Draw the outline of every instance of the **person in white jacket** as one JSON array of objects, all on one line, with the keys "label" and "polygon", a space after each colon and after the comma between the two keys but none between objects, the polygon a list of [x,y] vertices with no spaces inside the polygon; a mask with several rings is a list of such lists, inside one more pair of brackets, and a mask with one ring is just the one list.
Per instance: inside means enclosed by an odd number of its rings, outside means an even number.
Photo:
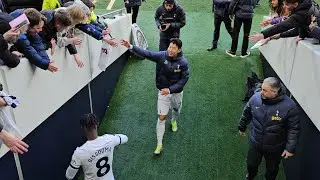
[{"label": "person in white jacket", "polygon": [[18,100],[13,96],[8,95],[3,91],[1,89],[0,94],[0,141],[0,149],[3,142],[13,153],[18,153],[22,154],[26,152],[28,152],[28,147],[29,147],[26,143],[21,140],[21,134],[15,123],[10,115],[6,112],[6,108],[7,106],[11,106],[13,108],[17,107],[19,104]]}]

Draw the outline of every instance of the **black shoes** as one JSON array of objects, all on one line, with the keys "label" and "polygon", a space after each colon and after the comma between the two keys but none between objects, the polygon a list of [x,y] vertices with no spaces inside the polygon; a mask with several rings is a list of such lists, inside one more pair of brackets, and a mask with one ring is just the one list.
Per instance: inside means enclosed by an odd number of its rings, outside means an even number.
[{"label": "black shoes", "polygon": [[218,48],[216,47],[218,46],[211,46],[211,47],[206,50],[208,51],[212,51]]}]

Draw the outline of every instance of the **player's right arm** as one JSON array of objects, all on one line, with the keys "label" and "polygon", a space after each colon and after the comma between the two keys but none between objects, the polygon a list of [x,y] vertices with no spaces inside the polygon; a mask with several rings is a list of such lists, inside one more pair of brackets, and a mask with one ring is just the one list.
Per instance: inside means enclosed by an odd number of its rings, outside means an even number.
[{"label": "player's right arm", "polygon": [[66,177],[68,180],[72,180],[74,178],[78,171],[81,165],[81,161],[80,160],[77,156],[76,151],[75,151],[72,157],[72,159],[69,166],[66,171]]},{"label": "player's right arm", "polygon": [[114,142],[113,140],[115,147],[117,145],[124,144],[128,142],[128,137],[126,135],[120,134],[115,134],[114,137]]},{"label": "player's right arm", "polygon": [[160,62],[161,58],[165,55],[165,52],[163,51],[158,52],[148,51],[150,50],[140,48],[134,45],[132,45],[131,51],[132,51],[152,61],[157,63]]},{"label": "player's right arm", "polygon": [[129,41],[123,40],[121,40],[121,45],[125,46],[126,47],[135,53],[154,62],[159,63],[163,57],[164,57],[166,52],[165,51],[155,52],[140,48],[134,45],[131,45]]}]

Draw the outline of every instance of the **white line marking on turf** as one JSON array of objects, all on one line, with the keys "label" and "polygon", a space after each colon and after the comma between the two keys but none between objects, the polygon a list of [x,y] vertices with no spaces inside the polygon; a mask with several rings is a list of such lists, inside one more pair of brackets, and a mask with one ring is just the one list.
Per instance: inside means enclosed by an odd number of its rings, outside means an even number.
[{"label": "white line marking on turf", "polygon": [[115,0],[111,0],[108,5],[107,8],[107,10],[111,10],[115,2]]}]

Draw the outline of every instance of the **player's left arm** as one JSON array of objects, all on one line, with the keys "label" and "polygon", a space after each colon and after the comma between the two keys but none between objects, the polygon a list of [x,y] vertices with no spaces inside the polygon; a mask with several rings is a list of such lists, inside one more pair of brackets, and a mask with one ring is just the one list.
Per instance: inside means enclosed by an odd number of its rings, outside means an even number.
[{"label": "player's left arm", "polygon": [[189,78],[189,66],[187,62],[180,67],[181,70],[180,74],[181,72],[181,78],[178,82],[173,85],[169,87],[170,94],[174,93],[181,92],[183,88],[186,84]]},{"label": "player's left arm", "polygon": [[79,158],[77,158],[76,152],[75,152],[72,157],[72,159],[69,166],[66,171],[66,177],[68,180],[72,180],[75,176],[80,168],[81,164],[81,162]]},{"label": "player's left arm", "polygon": [[120,134],[116,134],[114,135],[115,137],[115,142],[114,140],[115,144],[114,143],[115,147],[117,145],[124,144],[128,142],[128,137],[126,135]]}]

